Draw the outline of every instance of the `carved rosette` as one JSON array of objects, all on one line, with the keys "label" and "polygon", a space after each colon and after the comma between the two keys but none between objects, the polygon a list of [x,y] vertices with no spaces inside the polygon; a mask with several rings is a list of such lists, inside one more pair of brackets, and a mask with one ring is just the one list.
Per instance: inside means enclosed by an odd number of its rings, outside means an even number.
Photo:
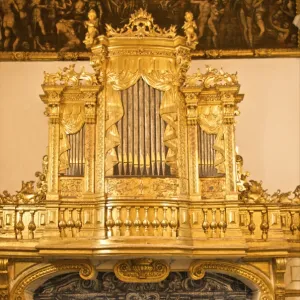
[{"label": "carved rosette", "polygon": [[170,270],[169,266],[166,262],[145,258],[140,259],[128,260],[118,262],[114,267],[114,272],[118,279],[125,282],[134,282],[139,283],[148,282],[146,283],[155,282],[159,282],[167,278],[169,274]]}]

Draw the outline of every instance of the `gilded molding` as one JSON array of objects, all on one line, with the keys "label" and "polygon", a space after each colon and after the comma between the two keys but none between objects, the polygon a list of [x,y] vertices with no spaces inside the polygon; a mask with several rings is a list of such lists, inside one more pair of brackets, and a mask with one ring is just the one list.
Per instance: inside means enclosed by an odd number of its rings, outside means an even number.
[{"label": "gilded molding", "polygon": [[141,283],[145,282],[149,283],[154,282],[159,282],[167,278],[168,274],[169,276],[170,268],[166,262],[162,261],[145,258],[140,259],[128,260],[118,262],[114,267],[114,272],[117,278],[125,282],[132,282]]},{"label": "gilded molding", "polygon": [[[240,58],[289,58],[300,58],[300,49],[296,48],[282,48],[274,49],[260,48],[255,50],[247,49],[234,49],[230,50],[224,49],[198,50],[191,52],[191,58],[195,60],[200,59],[208,59],[231,58],[235,59]],[[89,61],[93,54],[92,52],[0,52],[0,61],[48,61]]]},{"label": "gilded molding", "polygon": [[248,265],[244,264],[237,264],[228,262],[220,261],[193,261],[189,268],[189,273],[192,279],[197,280],[201,279],[205,276],[205,272],[208,271],[222,272],[234,275],[235,276],[240,276],[252,282],[256,286],[258,287],[261,293],[260,300],[274,300],[274,294],[271,283],[265,278],[265,280],[261,274],[256,274],[251,270],[250,270]]}]

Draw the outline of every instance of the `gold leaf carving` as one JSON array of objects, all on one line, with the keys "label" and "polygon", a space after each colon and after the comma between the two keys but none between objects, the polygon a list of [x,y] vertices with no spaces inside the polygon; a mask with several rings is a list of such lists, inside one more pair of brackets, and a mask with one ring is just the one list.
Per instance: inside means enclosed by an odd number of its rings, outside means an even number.
[{"label": "gold leaf carving", "polygon": [[216,271],[237,275],[249,280],[254,284],[260,289],[261,295],[260,300],[274,300],[273,294],[273,290],[271,285],[267,278],[265,279],[260,275],[256,274],[254,271],[250,270],[248,265],[244,264],[244,265],[220,261],[193,261],[189,268],[189,272],[192,279],[198,280],[204,277],[206,271]]},{"label": "gold leaf carving", "polygon": [[106,180],[107,186],[107,191],[108,197],[121,196],[136,196],[138,195],[156,197],[173,197],[178,195],[178,189],[179,183],[177,178],[116,178],[110,178]]},{"label": "gold leaf carving", "polygon": [[115,275],[121,280],[125,282],[139,282],[137,283],[146,282],[158,282],[164,280],[168,276],[170,271],[169,266],[166,262],[162,261],[157,261],[152,259],[144,258],[140,258],[142,259],[128,260],[122,261],[117,263],[114,268]]},{"label": "gold leaf carving", "polygon": [[159,37],[172,38],[176,36],[176,26],[172,25],[169,29],[161,28],[156,24],[154,24],[152,15],[142,9],[138,9],[140,10],[134,12],[131,16],[128,23],[123,28],[119,28],[115,29],[110,25],[106,23],[106,28],[107,36],[110,37],[120,36],[125,37]]},{"label": "gold leaf carving", "polygon": [[223,199],[225,196],[225,178],[202,178],[201,181],[201,195],[203,199]]},{"label": "gold leaf carving", "polygon": [[69,178],[65,177],[67,178],[60,178],[60,195],[63,197],[75,197],[77,198],[81,196],[82,195],[83,183],[82,179],[77,179]]}]

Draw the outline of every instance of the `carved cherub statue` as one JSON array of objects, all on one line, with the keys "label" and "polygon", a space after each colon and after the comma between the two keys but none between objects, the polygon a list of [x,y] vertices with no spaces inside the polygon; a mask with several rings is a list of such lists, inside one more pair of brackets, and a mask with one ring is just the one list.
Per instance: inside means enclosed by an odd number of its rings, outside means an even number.
[{"label": "carved cherub statue", "polygon": [[87,31],[84,42],[85,43],[87,48],[89,48],[93,46],[96,38],[99,34],[99,19],[95,10],[93,9],[91,9],[88,14],[88,20],[84,22],[84,26],[87,28]]},{"label": "carved cherub statue", "polygon": [[194,49],[196,46],[198,42],[197,41],[197,36],[195,32],[195,28],[196,30],[197,28],[195,21],[193,19],[193,14],[190,12],[186,12],[185,15],[185,21],[183,26],[184,32],[186,36],[187,40],[186,44],[190,47]]}]

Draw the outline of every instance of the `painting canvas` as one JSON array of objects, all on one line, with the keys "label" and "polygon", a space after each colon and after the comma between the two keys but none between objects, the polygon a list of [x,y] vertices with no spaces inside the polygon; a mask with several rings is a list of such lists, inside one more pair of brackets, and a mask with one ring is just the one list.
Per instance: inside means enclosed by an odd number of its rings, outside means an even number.
[{"label": "painting canvas", "polygon": [[298,49],[298,31],[293,22],[296,12],[296,5],[295,0],[151,0],[18,0],[0,0],[0,60],[4,52],[49,53],[61,53],[68,52],[85,53],[89,51],[83,42],[87,31],[88,12],[94,11],[100,34],[105,34],[105,24],[110,24],[114,27],[121,27],[128,22],[130,15],[139,8],[145,9],[152,14],[156,23],[162,27],[177,26],[177,32],[183,35],[183,28],[185,12],[192,12],[195,20],[198,43],[194,52],[195,56],[205,50],[231,50],[276,49]]}]

